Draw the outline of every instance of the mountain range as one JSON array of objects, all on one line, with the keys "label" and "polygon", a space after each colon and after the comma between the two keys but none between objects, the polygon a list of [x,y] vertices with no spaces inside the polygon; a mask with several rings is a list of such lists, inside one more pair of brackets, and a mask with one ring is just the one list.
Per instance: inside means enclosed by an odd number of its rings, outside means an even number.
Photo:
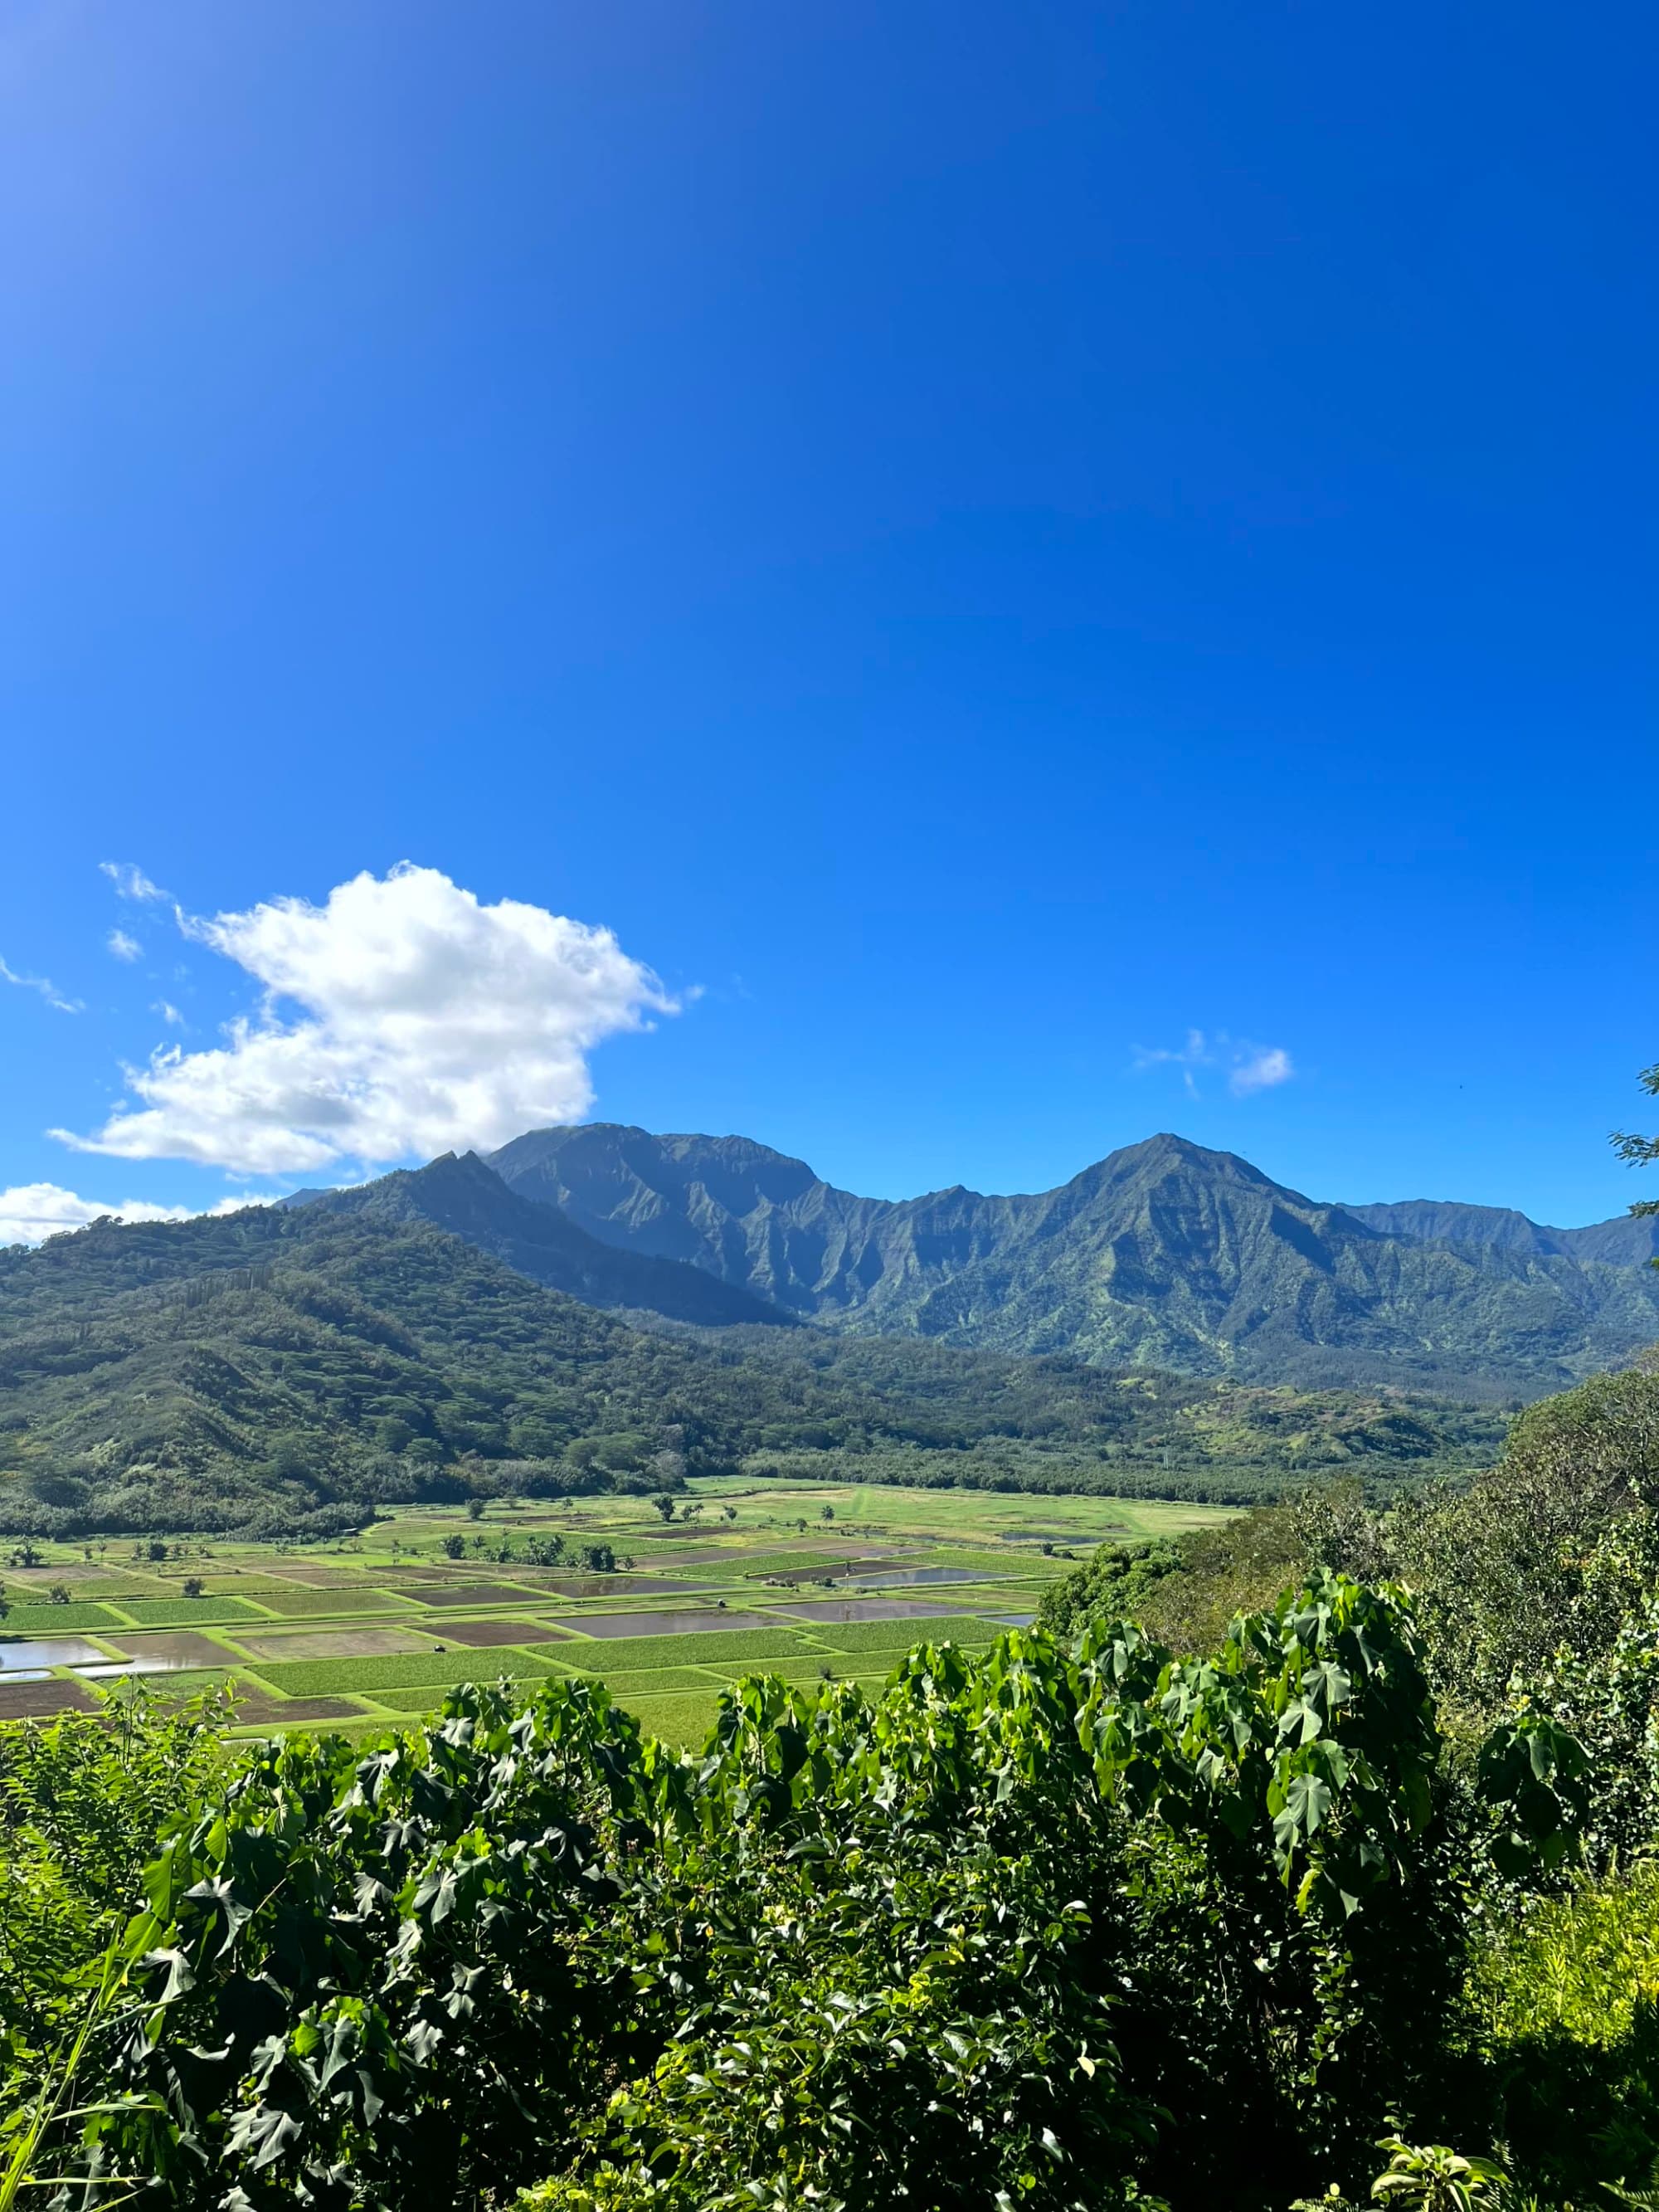
[{"label": "mountain range", "polygon": [[[742,1468],[765,1477],[1258,1502],[1310,1472],[1335,1468],[1375,1485],[1484,1463],[1502,1440],[1501,1413],[1391,1390],[1309,1392],[957,1348],[917,1336],[855,1336],[793,1323],[687,1263],[610,1251],[549,1210],[517,1198],[477,1159],[447,1158],[418,1172],[297,1206],[125,1225],[106,1219],[32,1249],[0,1249],[0,1531],[12,1537],[222,1531],[317,1537],[358,1528],[381,1504],[678,1488],[686,1475]],[[671,1327],[648,1306],[596,1311],[599,1292],[728,1317],[723,1326]],[[582,1298],[532,1278],[532,1267],[578,1285]]]},{"label": "mountain range", "polygon": [[957,1187],[898,1202],[861,1197],[825,1182],[804,1163],[744,1138],[656,1134],[630,1126],[596,1123],[529,1132],[466,1170],[482,1200],[479,1164],[531,1208],[555,1213],[612,1252],[687,1267],[787,1316],[844,1333],[921,1335],[959,1346],[1310,1386],[1388,1382],[1468,1396],[1532,1395],[1565,1386],[1659,1338],[1659,1233],[1651,1221],[1623,1218],[1573,1231],[1548,1228],[1509,1210],[1429,1201],[1356,1206],[1316,1200],[1279,1183],[1242,1158],[1164,1133],[1110,1154],[1054,1191],[996,1197]]}]

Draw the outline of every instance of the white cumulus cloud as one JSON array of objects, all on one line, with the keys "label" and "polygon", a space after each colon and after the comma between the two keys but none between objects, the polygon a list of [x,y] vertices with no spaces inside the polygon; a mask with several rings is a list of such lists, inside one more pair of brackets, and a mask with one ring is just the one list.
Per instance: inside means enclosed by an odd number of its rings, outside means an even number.
[{"label": "white cumulus cloud", "polygon": [[135,962],[141,957],[143,948],[138,941],[124,930],[118,927],[110,931],[106,939],[107,950],[118,959],[129,963]]},{"label": "white cumulus cloud", "polygon": [[117,1203],[90,1200],[52,1182],[38,1182],[0,1190],[0,1247],[13,1244],[35,1245],[52,1236],[82,1228],[95,1219],[112,1215],[125,1222],[179,1221],[204,1211],[222,1215],[267,1200],[250,1197],[227,1198],[208,1209],[163,1206],[137,1200]]},{"label": "white cumulus cloud", "polygon": [[1138,1070],[1168,1065],[1180,1069],[1184,1088],[1193,1097],[1201,1096],[1198,1071],[1212,1071],[1224,1076],[1228,1091],[1239,1098],[1291,1081],[1296,1072],[1290,1051],[1280,1046],[1264,1046],[1230,1036],[1224,1030],[1211,1034],[1192,1028],[1181,1048],[1135,1048],[1134,1066]]},{"label": "white cumulus cloud", "polygon": [[77,1149],[129,1158],[177,1158],[247,1174],[313,1173],[343,1162],[376,1165],[455,1148],[497,1146],[531,1126],[578,1118],[592,1103],[587,1054],[600,1041],[678,1008],[653,971],[623,952],[612,933],[514,899],[487,904],[438,871],[403,864],[381,879],[366,872],[336,888],[321,905],[288,896],[203,921],[179,916],[186,934],[236,963],[264,988],[259,1012],[229,1024],[222,1046],[194,1053],[167,1046],[126,1076],[131,1097],[92,1135],[51,1133]]}]

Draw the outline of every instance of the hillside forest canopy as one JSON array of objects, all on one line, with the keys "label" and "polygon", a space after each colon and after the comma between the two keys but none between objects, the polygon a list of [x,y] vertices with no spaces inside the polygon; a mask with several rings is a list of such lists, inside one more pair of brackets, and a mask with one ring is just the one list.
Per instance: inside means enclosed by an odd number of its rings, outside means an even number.
[{"label": "hillside forest canopy", "polygon": [[600,1311],[535,1282],[457,1236],[418,1221],[253,1209],[182,1224],[97,1225],[29,1252],[0,1252],[0,1528],[22,1536],[203,1532],[321,1537],[361,1526],[378,1506],[430,1500],[572,1495],[602,1488],[672,1489],[689,1474],[733,1468],[858,1480],[1254,1503],[1320,1468],[1358,1471],[1375,1484],[1484,1463],[1498,1450],[1507,1412],[1382,1389],[1305,1391],[962,1350],[923,1340],[835,1337],[809,1328],[702,1329]]}]

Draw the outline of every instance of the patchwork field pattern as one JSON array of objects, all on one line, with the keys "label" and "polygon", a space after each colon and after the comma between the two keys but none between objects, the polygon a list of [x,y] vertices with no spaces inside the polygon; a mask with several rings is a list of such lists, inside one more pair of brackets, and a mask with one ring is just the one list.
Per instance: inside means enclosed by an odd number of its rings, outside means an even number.
[{"label": "patchwork field pattern", "polygon": [[[725,1687],[742,1674],[879,1681],[917,1642],[984,1643],[1036,1609],[1046,1583],[1105,1541],[1171,1532],[1225,1515],[1203,1508],[1107,1498],[1043,1499],[1039,1528],[1030,1499],[1015,1494],[840,1486],[726,1478],[693,1483],[668,1528],[647,1500],[606,1498],[491,1507],[481,1521],[453,1509],[400,1509],[356,1539],[315,1551],[223,1542],[161,1547],[39,1547],[3,1571],[7,1615],[0,1623],[0,1723],[95,1707],[101,1693],[127,1694],[109,1670],[129,1666],[153,1693],[175,1697],[222,1686],[236,1696],[233,1732],[259,1735],[296,1726],[372,1735],[434,1709],[459,1682],[570,1676],[603,1680],[648,1731],[682,1745],[701,1741]],[[617,1571],[592,1571],[583,1553],[608,1546]]]}]

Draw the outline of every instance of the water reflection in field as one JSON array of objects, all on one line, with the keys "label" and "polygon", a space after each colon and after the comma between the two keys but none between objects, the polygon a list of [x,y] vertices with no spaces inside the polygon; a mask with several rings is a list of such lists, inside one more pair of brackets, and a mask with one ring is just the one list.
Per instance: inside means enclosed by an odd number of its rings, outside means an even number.
[{"label": "water reflection in field", "polygon": [[939,1585],[969,1583],[985,1579],[983,1575],[975,1571],[948,1567],[930,1567],[910,1570],[888,1571],[857,1577],[856,1586],[861,1589],[917,1585]]},{"label": "water reflection in field", "polygon": [[0,1679],[17,1674],[20,1671],[79,1665],[83,1662],[100,1662],[108,1655],[99,1647],[78,1638],[0,1640]]}]

